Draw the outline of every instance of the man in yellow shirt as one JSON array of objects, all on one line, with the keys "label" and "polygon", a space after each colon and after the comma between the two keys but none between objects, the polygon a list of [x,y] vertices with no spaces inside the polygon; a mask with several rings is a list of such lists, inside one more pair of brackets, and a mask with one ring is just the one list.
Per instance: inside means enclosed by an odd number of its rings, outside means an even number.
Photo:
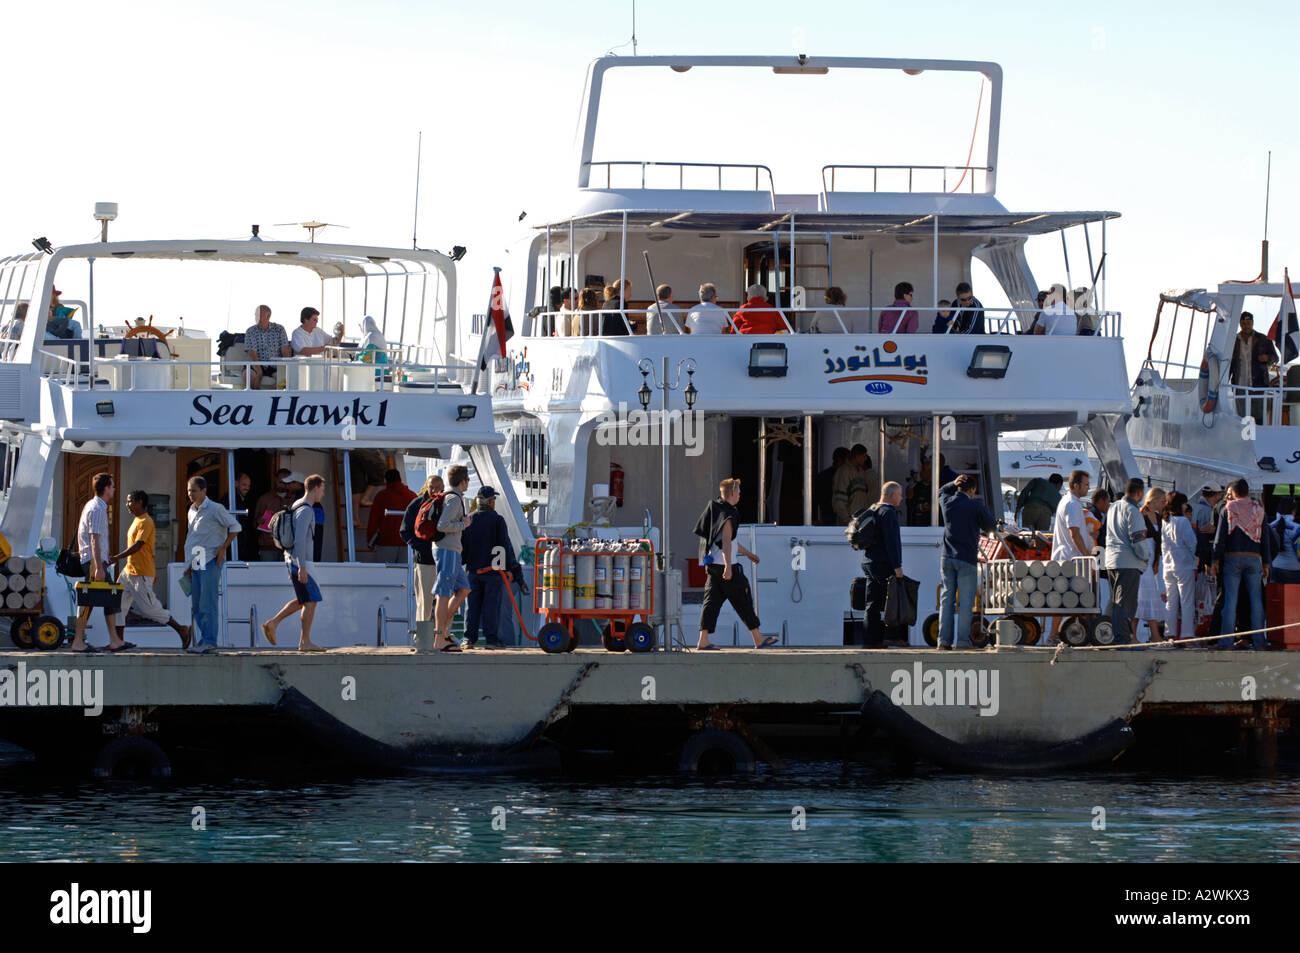
[{"label": "man in yellow shirt", "polygon": [[148,494],[141,489],[128,493],[126,505],[134,519],[128,531],[128,548],[111,558],[115,564],[125,559],[127,564],[118,576],[124,587],[121,609],[118,618],[122,621],[118,637],[123,637],[128,611],[134,606],[138,614],[159,624],[169,625],[181,637],[182,648],[188,648],[191,638],[191,627],[180,625],[160,603],[153,588],[156,571],[154,554],[155,544],[155,525],[148,513]]}]

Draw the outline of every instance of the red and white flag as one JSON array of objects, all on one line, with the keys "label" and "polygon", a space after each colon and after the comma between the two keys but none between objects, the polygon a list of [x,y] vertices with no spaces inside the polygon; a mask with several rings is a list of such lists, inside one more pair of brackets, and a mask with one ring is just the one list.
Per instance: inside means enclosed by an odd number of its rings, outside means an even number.
[{"label": "red and white flag", "polygon": [[499,270],[495,270],[489,308],[488,334],[484,351],[485,356],[499,356],[504,359],[506,355],[505,343],[509,336],[506,324],[507,318],[505,300]]},{"label": "red and white flag", "polygon": [[1283,365],[1289,364],[1300,356],[1300,324],[1297,320],[1296,307],[1287,271],[1284,268],[1284,289],[1278,313],[1267,336],[1280,348]]}]

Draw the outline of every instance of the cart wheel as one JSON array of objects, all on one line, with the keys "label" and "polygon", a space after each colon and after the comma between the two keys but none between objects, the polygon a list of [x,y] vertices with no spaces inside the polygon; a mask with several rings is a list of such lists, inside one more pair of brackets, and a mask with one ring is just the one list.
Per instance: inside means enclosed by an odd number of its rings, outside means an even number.
[{"label": "cart wheel", "polygon": [[922,624],[922,635],[927,645],[934,647],[938,645],[939,623],[939,614],[933,613],[926,618]]},{"label": "cart wheel", "polygon": [[569,640],[566,651],[571,652],[575,651],[579,644],[580,636],[578,632],[574,631]]},{"label": "cart wheel", "polygon": [[654,648],[656,640],[655,629],[643,622],[637,622],[628,626],[624,639],[625,645],[630,651],[641,653],[649,652]]},{"label": "cart wheel", "polygon": [[984,648],[994,641],[994,633],[992,627],[981,617],[975,617],[969,635],[970,642],[976,648]]},{"label": "cart wheel", "polygon": [[1036,645],[1041,637],[1042,633],[1042,625],[1036,617],[1020,615],[1014,617],[1020,632],[1018,644],[1023,645]]},{"label": "cart wheel", "polygon": [[570,639],[568,628],[560,622],[549,622],[542,626],[538,633],[537,640],[540,647],[549,654],[558,654],[566,651],[569,645]]},{"label": "cart wheel", "polygon": [[66,632],[64,624],[57,618],[43,614],[37,618],[33,627],[33,637],[36,649],[45,650],[53,650],[59,648],[65,640]]},{"label": "cart wheel", "polygon": [[34,647],[32,616],[22,616],[13,618],[10,628],[10,639],[16,647],[26,650]]},{"label": "cart wheel", "polygon": [[1088,642],[1088,631],[1087,626],[1083,619],[1077,616],[1066,618],[1060,630],[1060,637],[1061,641],[1071,646],[1082,646]]},{"label": "cart wheel", "polygon": [[602,629],[601,637],[602,644],[607,651],[614,652],[621,652],[626,651],[627,645],[623,635],[618,634],[619,627],[616,623],[611,623]]},{"label": "cart wheel", "polygon": [[1115,633],[1112,624],[1109,619],[1104,618],[1100,618],[1094,623],[1091,634],[1093,642],[1098,645],[1112,645],[1115,641]]}]

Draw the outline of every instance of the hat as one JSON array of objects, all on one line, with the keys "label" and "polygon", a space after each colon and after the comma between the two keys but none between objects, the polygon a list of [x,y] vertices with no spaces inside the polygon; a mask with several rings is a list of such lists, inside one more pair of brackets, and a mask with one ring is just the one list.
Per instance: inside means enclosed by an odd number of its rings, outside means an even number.
[{"label": "hat", "polygon": [[291,471],[285,478],[283,482],[290,484],[296,483],[305,484],[306,476],[298,471]]},{"label": "hat", "polygon": [[489,486],[482,486],[478,492],[477,497],[483,499],[488,499],[495,498],[498,494],[496,490]]},{"label": "hat", "polygon": [[1204,484],[1198,492],[1202,495],[1209,493],[1223,493],[1223,487],[1213,484]]}]

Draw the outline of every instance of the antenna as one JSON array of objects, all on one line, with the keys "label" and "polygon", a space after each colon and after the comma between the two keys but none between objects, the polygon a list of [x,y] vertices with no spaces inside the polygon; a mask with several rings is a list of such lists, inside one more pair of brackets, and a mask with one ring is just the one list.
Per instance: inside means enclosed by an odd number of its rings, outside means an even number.
[{"label": "antenna", "polygon": [[417,141],[417,164],[415,186],[413,227],[413,250],[418,248],[417,238],[418,226],[418,213],[419,191],[421,168],[422,140],[422,131],[419,131]]},{"label": "antenna", "polygon": [[1271,188],[1271,149],[1268,154],[1266,177],[1266,195],[1264,225],[1264,234],[1261,251],[1261,281],[1266,283],[1268,279],[1268,233],[1269,211]]},{"label": "antenna", "polygon": [[[280,223],[275,223],[275,227],[284,227],[292,225],[300,226],[309,231],[310,238],[310,242],[314,244],[316,230],[326,227],[334,227],[347,228],[347,226],[338,225],[333,223],[326,223],[313,220],[311,221]],[[254,226],[254,235],[256,238],[257,226]]]},{"label": "antenna", "polygon": [[633,48],[633,55],[635,56],[637,52],[636,21],[636,4],[635,0],[632,0],[632,36],[631,40]]}]

